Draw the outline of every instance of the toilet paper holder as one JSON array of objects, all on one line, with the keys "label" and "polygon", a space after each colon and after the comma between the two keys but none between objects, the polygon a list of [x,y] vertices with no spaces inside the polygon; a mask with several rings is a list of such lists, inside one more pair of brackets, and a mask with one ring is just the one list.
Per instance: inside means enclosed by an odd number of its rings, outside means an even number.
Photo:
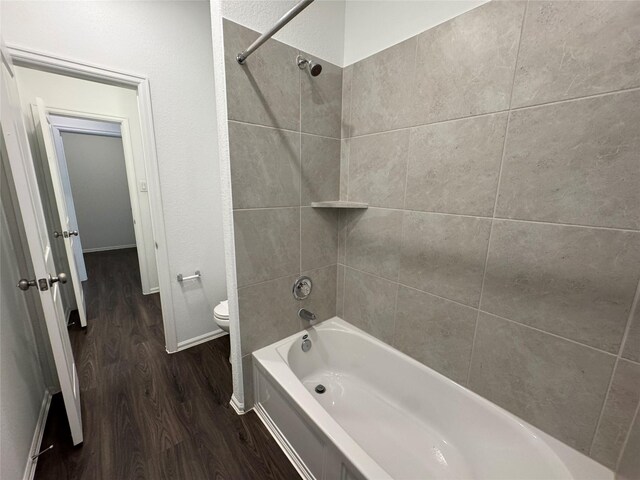
[{"label": "toilet paper holder", "polygon": [[180,282],[201,278],[201,274],[200,270],[196,270],[193,275],[184,277],[182,274],[178,274],[177,277],[177,281]]}]

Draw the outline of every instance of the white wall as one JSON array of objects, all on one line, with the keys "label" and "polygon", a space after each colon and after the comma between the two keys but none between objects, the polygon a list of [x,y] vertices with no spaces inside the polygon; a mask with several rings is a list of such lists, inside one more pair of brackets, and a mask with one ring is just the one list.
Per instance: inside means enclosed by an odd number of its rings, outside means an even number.
[{"label": "white wall", "polygon": [[[345,23],[345,0],[316,0],[274,36],[274,38],[339,66],[343,66]],[[222,0],[222,13],[223,17],[257,31],[263,32],[272,27],[281,16],[299,2],[299,0]]]},{"label": "white wall", "polygon": [[345,32],[343,66],[347,66],[387,48],[476,7],[488,0],[375,0],[347,0],[345,14]]},{"label": "white wall", "polygon": [[121,138],[73,133],[62,133],[65,155],[79,228],[83,244],[83,250],[104,249],[135,245],[135,238],[125,163],[123,144]]},{"label": "white wall", "polygon": [[46,388],[40,367],[37,349],[25,296],[35,294],[31,292],[22,292],[16,286],[17,280],[25,274],[18,266],[17,254],[13,242],[17,240],[11,233],[16,231],[15,224],[10,227],[5,208],[11,208],[4,204],[4,199],[0,211],[0,299],[0,444],[2,449],[0,465],[0,479],[21,479],[24,473]]},{"label": "white wall", "polygon": [[203,281],[181,285],[174,280],[172,291],[178,341],[184,341],[211,332],[215,326],[211,316],[214,304],[226,297],[225,273],[221,222],[218,154],[209,4],[201,1],[111,1],[95,2],[73,1],[22,2],[2,0],[2,33],[6,43],[30,48],[93,64],[147,76],[150,83],[162,195],[164,208],[169,259],[172,279],[179,273],[189,274],[200,268]]},{"label": "white wall", "polygon": [[[129,128],[137,181],[146,180],[142,136],[140,126],[136,92],[131,89],[102,84],[22,67],[15,67],[16,73],[27,129],[31,136],[35,127],[31,107],[37,97],[41,97],[48,108],[98,114],[128,119]],[[158,277],[148,192],[142,192],[138,189],[137,194],[140,207],[140,216],[136,219],[141,226],[142,240],[144,252],[139,252],[141,262],[145,263],[147,275],[142,289],[147,293],[158,290]],[[46,163],[45,159],[40,159],[36,148],[34,158]],[[81,232],[84,247],[84,233]],[[54,198],[48,201],[55,202]]]}]

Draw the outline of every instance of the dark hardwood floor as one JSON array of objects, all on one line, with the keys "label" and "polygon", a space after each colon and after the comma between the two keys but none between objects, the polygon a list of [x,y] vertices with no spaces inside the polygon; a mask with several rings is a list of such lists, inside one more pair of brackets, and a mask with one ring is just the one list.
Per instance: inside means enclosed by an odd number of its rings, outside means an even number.
[{"label": "dark hardwood floor", "polygon": [[83,330],[76,325],[69,329],[80,381],[85,443],[77,447],[72,446],[61,394],[55,397],[48,417],[42,446],[55,445],[53,450],[42,455],[37,465],[36,479],[103,479],[113,480],[148,479],[298,479],[298,474],[254,413],[238,416],[229,405],[232,387],[228,336],[170,355],[165,352],[159,295],[142,295],[135,249],[86,254],[86,264],[89,278],[85,290],[89,326]]}]

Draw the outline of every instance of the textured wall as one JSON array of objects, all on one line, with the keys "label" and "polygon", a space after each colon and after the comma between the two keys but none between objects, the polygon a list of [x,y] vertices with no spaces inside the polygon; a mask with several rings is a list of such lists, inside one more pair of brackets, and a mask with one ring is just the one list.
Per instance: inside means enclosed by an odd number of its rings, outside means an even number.
[{"label": "textured wall", "polygon": [[[252,404],[251,352],[292,334],[308,326],[297,317],[297,310],[302,307],[312,309],[322,321],[335,315],[338,218],[336,211],[310,208],[311,201],[339,199],[340,137],[342,70],[336,66],[324,61],[322,74],[314,78],[298,68],[295,61],[298,50],[271,39],[241,66],[234,60],[237,52],[257,38],[257,33],[225,19],[224,28],[229,136],[241,344],[244,366],[245,408]],[[291,292],[293,283],[299,274],[309,275],[314,282],[313,292],[307,301],[295,301]]]},{"label": "textured wall", "polygon": [[136,245],[136,241],[134,231],[122,140],[118,137],[110,137],[72,133],[63,133],[62,135],[79,229],[82,233],[83,247],[84,250]]},{"label": "textured wall", "polygon": [[[372,208],[340,215],[337,314],[614,469],[629,436],[629,449],[638,444],[638,431],[628,435],[640,398],[640,319],[632,314],[640,276],[640,155],[640,2],[499,2],[493,1],[344,69],[340,192],[343,199],[369,202]],[[620,464],[629,478],[638,476],[636,459],[628,453]]]},{"label": "textured wall", "polygon": [[[106,1],[102,2],[62,1],[34,2],[2,1],[2,34],[5,42],[117,70],[149,76],[170,271],[172,281],[172,295],[178,343],[216,331],[212,316],[213,307],[227,296],[223,247],[216,117],[209,3],[204,1]],[[177,273],[191,273],[199,268],[203,272],[201,281],[183,285],[174,280]]]}]

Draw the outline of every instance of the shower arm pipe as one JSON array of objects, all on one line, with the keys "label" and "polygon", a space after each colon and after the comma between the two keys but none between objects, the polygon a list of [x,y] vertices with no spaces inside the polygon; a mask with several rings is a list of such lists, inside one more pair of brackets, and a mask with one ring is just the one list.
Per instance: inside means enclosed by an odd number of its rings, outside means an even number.
[{"label": "shower arm pipe", "polygon": [[273,27],[264,33],[257,39],[245,50],[238,54],[236,58],[239,64],[244,64],[247,58],[264,43],[296,16],[312,3],[315,0],[302,0],[298,3],[280,18]]}]

